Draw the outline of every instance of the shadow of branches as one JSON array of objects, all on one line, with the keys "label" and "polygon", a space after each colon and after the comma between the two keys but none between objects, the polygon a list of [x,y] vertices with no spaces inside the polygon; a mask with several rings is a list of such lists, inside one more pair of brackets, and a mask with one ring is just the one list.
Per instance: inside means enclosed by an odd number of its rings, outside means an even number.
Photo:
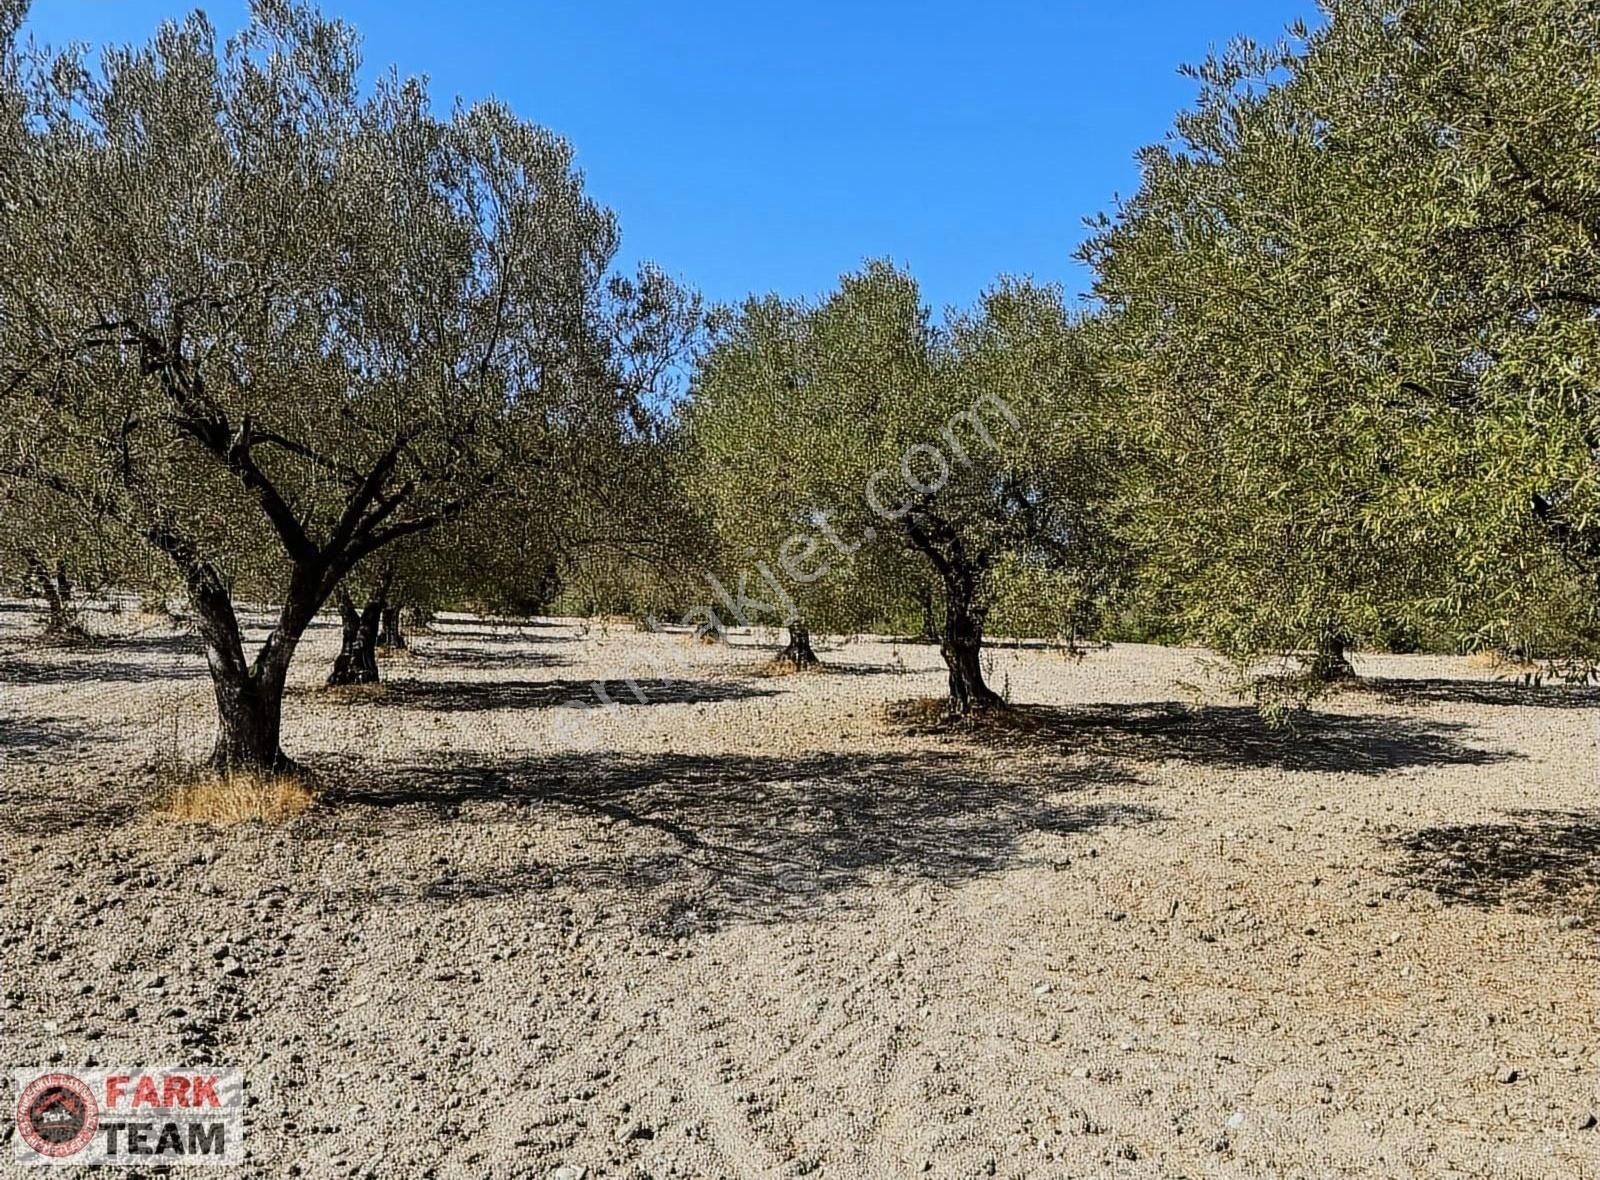
[{"label": "shadow of branches", "polygon": [[[1390,716],[1320,713],[1301,716],[1290,726],[1272,727],[1252,705],[1193,707],[1179,701],[1153,704],[1109,704],[1067,709],[1044,706],[1015,706],[1002,720],[959,728],[976,740],[1008,745],[1032,743],[1142,762],[1172,761],[1227,768],[1273,768],[1285,770],[1374,775],[1410,766],[1487,765],[1518,757],[1509,751],[1482,749],[1461,740],[1472,728],[1462,724]],[[890,715],[917,729],[919,710],[915,704],[891,708]]]},{"label": "shadow of branches", "polygon": [[1506,680],[1485,681],[1438,678],[1375,678],[1365,682],[1366,686],[1383,698],[1401,703],[1451,703],[1493,707],[1523,707],[1557,709],[1600,709],[1600,688],[1580,686],[1553,685],[1533,686]]},{"label": "shadow of branches", "polygon": [[[431,643],[414,644],[412,658],[427,666],[434,666],[486,670],[511,667],[540,668],[562,666],[572,663],[569,658],[545,651],[531,651],[522,646],[509,646],[502,649],[479,648]],[[555,640],[542,639],[536,642],[549,644]]]},{"label": "shadow of branches", "polygon": [[[0,832],[29,836],[120,824],[135,811],[135,804],[124,796],[108,798],[98,790],[60,788],[41,790],[37,782],[0,777]],[[80,755],[85,745],[113,740],[104,728],[76,722],[0,716],[0,772],[29,764],[63,765]]]},{"label": "shadow of branches", "polygon": [[109,740],[103,730],[95,730],[84,724],[13,716],[0,716],[0,764],[45,759],[56,759],[89,743]]},{"label": "shadow of branches", "polygon": [[205,665],[197,661],[179,663],[131,660],[114,658],[115,646],[109,646],[105,656],[95,652],[76,652],[69,658],[46,660],[14,655],[0,657],[0,684],[11,683],[22,685],[53,685],[79,683],[143,683],[197,679],[208,675]]},{"label": "shadow of branches", "polygon": [[1600,909],[1600,811],[1547,811],[1524,809],[1508,813],[1504,822],[1451,825],[1421,829],[1395,841],[1405,854],[1402,871],[1412,883],[1432,890],[1445,902],[1480,907],[1522,902],[1539,909],[1565,908]]},{"label": "shadow of branches", "polygon": [[[416,679],[393,679],[387,682],[383,694],[372,701],[385,706],[444,712],[468,712],[552,707],[575,704],[590,705],[599,703],[595,681],[571,679],[532,681],[515,680],[439,681]],[[610,701],[620,706],[715,703],[775,695],[773,690],[746,683],[685,680],[663,678],[628,681],[606,681],[602,686]]]},{"label": "shadow of branches", "polygon": [[[486,897],[552,887],[605,894],[643,929],[668,932],[691,911],[696,922],[792,920],[816,913],[879,873],[952,884],[1007,867],[1030,832],[1072,836],[1108,826],[1140,824],[1164,817],[1134,804],[1062,801],[1061,793],[1134,781],[1125,772],[1103,764],[1058,771],[1026,783],[982,776],[962,755],[948,754],[910,756],[813,755],[804,757],[567,755],[479,765],[445,762],[392,774],[381,786],[331,787],[324,822],[342,831],[352,822],[363,831],[427,828],[460,819],[463,807],[557,808],[603,821],[583,843],[583,862],[555,867],[531,865],[498,876],[450,875],[420,885],[421,897]],[[472,823],[486,820],[475,808]]]}]

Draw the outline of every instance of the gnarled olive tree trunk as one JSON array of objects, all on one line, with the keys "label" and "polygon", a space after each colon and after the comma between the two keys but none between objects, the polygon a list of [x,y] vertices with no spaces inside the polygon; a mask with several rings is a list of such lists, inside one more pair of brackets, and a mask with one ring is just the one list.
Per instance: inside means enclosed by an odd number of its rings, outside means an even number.
[{"label": "gnarled olive tree trunk", "polygon": [[296,769],[280,745],[283,697],[288,670],[298,644],[324,597],[322,571],[305,566],[295,568],[275,627],[253,660],[246,659],[240,626],[228,591],[210,564],[199,560],[183,543],[167,537],[166,544],[185,570],[200,634],[212,676],[217,712],[217,735],[209,764],[218,775],[285,773]]},{"label": "gnarled olive tree trunk", "polygon": [[798,669],[819,667],[821,663],[812,646],[809,629],[804,620],[797,618],[789,621],[787,627],[789,638],[787,644],[775,658],[775,662],[788,665]]},{"label": "gnarled olive tree trunk", "polygon": [[45,633],[53,637],[67,636],[81,633],[73,600],[74,590],[63,561],[58,560],[51,569],[39,555],[29,555],[28,562],[31,579],[46,602],[47,612]]},{"label": "gnarled olive tree trunk", "polygon": [[407,650],[409,645],[403,630],[401,606],[386,603],[381,612],[381,619],[376,645],[379,650],[390,651],[398,651]]},{"label": "gnarled olive tree trunk", "polygon": [[1347,654],[1350,643],[1349,637],[1340,632],[1331,632],[1320,640],[1309,669],[1310,677],[1321,683],[1333,683],[1356,679],[1356,674]]},{"label": "gnarled olive tree trunk", "polygon": [[952,714],[959,715],[1004,707],[1004,700],[986,684],[982,671],[983,614],[972,598],[952,591],[947,593],[945,623],[939,649],[948,669],[949,699],[947,707]]},{"label": "gnarled olive tree trunk", "polygon": [[984,565],[970,555],[959,533],[943,519],[923,510],[905,518],[912,545],[932,562],[944,585],[945,608],[944,625],[939,638],[940,650],[948,671],[949,698],[945,709],[950,715],[961,716],[1006,707],[1002,698],[985,684],[981,663],[983,635],[986,611],[979,599],[979,587]]},{"label": "gnarled olive tree trunk", "polygon": [[383,609],[383,599],[377,596],[358,612],[347,590],[340,591],[339,602],[342,629],[341,648],[327,682],[328,686],[345,686],[379,683],[380,677],[376,657],[378,628]]},{"label": "gnarled olive tree trunk", "polygon": [[343,589],[339,593],[339,606],[342,626],[341,649],[327,681],[328,686],[375,684],[381,679],[376,658],[380,624],[389,606],[389,593],[393,578],[392,568],[385,568],[369,601],[358,611],[348,591]]}]

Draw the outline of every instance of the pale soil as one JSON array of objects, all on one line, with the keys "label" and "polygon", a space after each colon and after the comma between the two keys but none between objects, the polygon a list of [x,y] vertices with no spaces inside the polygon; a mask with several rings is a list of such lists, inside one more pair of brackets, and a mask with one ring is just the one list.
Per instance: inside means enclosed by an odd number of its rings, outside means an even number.
[{"label": "pale soil", "polygon": [[[1035,711],[1025,733],[915,733],[885,716],[885,704],[941,691],[936,650],[874,642],[823,645],[838,674],[753,678],[761,651],[545,621],[516,629],[451,621],[385,670],[392,684],[381,696],[320,694],[336,631],[322,626],[297,658],[284,745],[326,778],[317,809],[282,829],[162,826],[141,809],[153,764],[201,756],[210,740],[209,681],[188,640],[158,629],[84,653],[29,646],[33,617],[0,603],[0,1058],[13,1065],[216,1061],[243,1067],[253,1096],[250,1175],[705,1177],[1577,1177],[1597,1174],[1595,927],[1600,918],[1600,811],[1596,811],[1596,692],[1512,690],[1456,659],[1362,658],[1369,687],[1337,697],[1296,734],[1275,733],[1226,700],[1189,708],[1195,653],[1121,646],[1074,663],[1046,651],[997,652],[993,680]],[[604,712],[572,707],[590,679],[634,672],[647,697]],[[223,952],[243,963],[243,979],[219,971]]]}]

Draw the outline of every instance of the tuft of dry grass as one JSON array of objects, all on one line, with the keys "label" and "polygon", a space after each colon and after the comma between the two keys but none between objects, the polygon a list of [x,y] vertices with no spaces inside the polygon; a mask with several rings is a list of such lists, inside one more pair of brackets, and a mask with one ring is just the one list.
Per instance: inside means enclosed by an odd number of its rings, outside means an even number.
[{"label": "tuft of dry grass", "polygon": [[1035,711],[1026,706],[1009,706],[979,710],[966,715],[954,715],[949,712],[949,698],[941,696],[908,699],[889,703],[882,708],[885,719],[893,725],[913,734],[971,733],[1032,733],[1041,726]]},{"label": "tuft of dry grass", "polygon": [[1475,652],[1468,657],[1467,662],[1469,666],[1490,671],[1498,677],[1518,676],[1540,672],[1540,666],[1500,649],[1486,649]]},{"label": "tuft of dry grass", "polygon": [[277,823],[293,819],[307,812],[315,801],[303,779],[292,775],[263,775],[242,773],[227,776],[209,775],[178,784],[171,789],[157,807],[157,815],[175,823],[225,826],[254,821]]}]

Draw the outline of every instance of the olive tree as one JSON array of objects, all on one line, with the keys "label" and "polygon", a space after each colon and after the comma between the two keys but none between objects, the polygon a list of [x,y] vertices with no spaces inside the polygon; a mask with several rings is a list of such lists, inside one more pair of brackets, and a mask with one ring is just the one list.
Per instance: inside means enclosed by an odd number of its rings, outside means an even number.
[{"label": "olive tree", "polygon": [[[918,587],[917,566],[933,577],[943,601],[937,632],[949,679],[949,710],[962,715],[1003,704],[983,678],[981,648],[997,570],[1008,559],[1066,568],[1097,568],[1106,560],[1106,513],[1115,496],[1097,383],[1085,329],[1067,314],[1058,290],[1002,281],[971,311],[934,325],[909,274],[874,262],[815,305],[766,299],[751,301],[699,369],[690,421],[704,460],[702,480],[724,486],[716,500],[724,514],[735,508],[752,541],[776,543],[769,557],[751,561],[755,587],[781,603],[793,586],[811,603],[850,593],[870,600],[911,600]],[[744,577],[729,604],[747,602]]]},{"label": "olive tree", "polygon": [[[814,482],[780,468],[786,456],[765,450],[762,441],[785,429],[807,430],[805,424],[786,420],[809,342],[806,309],[773,296],[746,302],[736,328],[722,337],[712,362],[702,366],[685,419],[684,496],[701,510],[711,529],[710,543],[701,556],[709,571],[701,595],[734,584],[758,563],[772,570],[785,543],[828,525],[827,505],[817,500]],[[814,578],[804,574],[781,584],[771,621],[787,627],[788,641],[776,659],[800,670],[820,664],[811,642],[811,626],[848,631],[878,612],[876,591],[887,584],[870,562],[881,553],[871,547],[849,553],[835,552],[827,576]],[[725,622],[719,612],[702,621],[715,629]]]},{"label": "olive tree", "polygon": [[1515,645],[1534,655],[1600,655],[1600,200],[1600,119],[1600,10],[1581,0],[1425,0],[1337,5],[1328,28],[1309,41],[1300,66],[1297,105],[1325,119],[1338,182],[1329,231],[1343,238],[1352,300],[1341,319],[1361,318],[1392,417],[1404,424],[1385,519],[1390,528],[1441,537],[1449,556],[1434,600],[1464,644]]},{"label": "olive tree", "polygon": [[588,292],[559,362],[559,379],[567,392],[554,412],[537,421],[539,462],[514,464],[499,473],[493,495],[482,498],[436,528],[403,539],[360,563],[338,591],[343,640],[329,684],[375,683],[380,677],[377,652],[407,647],[400,616],[405,607],[427,612],[452,601],[492,612],[537,613],[548,608],[576,567],[626,566],[646,578],[673,561],[694,536],[676,504],[671,455],[678,374],[705,336],[707,317],[700,297],[649,263],[630,276],[614,274]]},{"label": "olive tree", "polygon": [[[389,74],[363,93],[355,33],[290,0],[256,0],[248,27],[221,49],[203,14],[164,25],[148,45],[104,50],[98,63],[18,43],[19,0],[5,0],[3,199],[0,239],[0,431],[5,431],[4,474],[111,515],[174,565],[193,605],[215,687],[219,728],[212,761],[220,771],[282,768],[281,704],[290,658],[316,612],[358,563],[455,518],[500,487],[508,471],[533,472],[548,464],[552,425],[583,416],[591,385],[573,379],[573,345],[617,244],[613,218],[585,195],[567,143],[490,102],[435,116],[423,84]],[[234,594],[250,586],[280,601],[265,641],[252,657],[242,637]]]},{"label": "olive tree", "polygon": [[1110,329],[1107,374],[1125,392],[1130,434],[1145,461],[1136,532],[1151,576],[1171,593],[1189,633],[1247,660],[1268,651],[1305,651],[1321,676],[1345,671],[1341,648],[1355,640],[1381,641],[1397,626],[1469,645],[1530,632],[1567,645],[1594,633],[1594,605],[1572,614],[1574,577],[1596,587],[1594,367],[1597,245],[1594,51],[1600,26],[1591,6],[1554,0],[1527,5],[1490,0],[1353,1],[1330,4],[1326,26],[1265,48],[1242,43],[1194,71],[1202,94],[1166,143],[1144,150],[1140,190],[1087,246]]}]

